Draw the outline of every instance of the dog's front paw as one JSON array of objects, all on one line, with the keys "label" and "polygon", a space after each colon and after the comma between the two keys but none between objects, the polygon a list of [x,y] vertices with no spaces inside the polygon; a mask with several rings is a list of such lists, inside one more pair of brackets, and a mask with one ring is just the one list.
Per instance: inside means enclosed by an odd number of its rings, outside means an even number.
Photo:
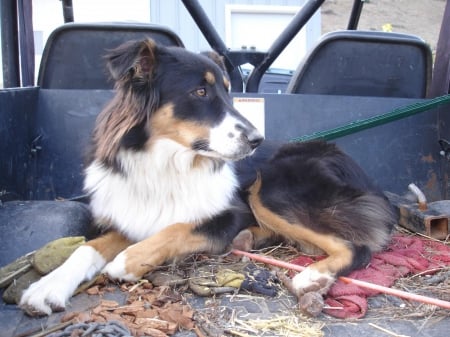
[{"label": "dog's front paw", "polygon": [[53,312],[64,310],[66,302],[72,294],[72,292],[66,290],[64,286],[60,286],[66,281],[58,276],[60,275],[49,274],[33,284],[23,293],[19,305],[29,316],[38,316],[49,315]]},{"label": "dog's front paw", "polygon": [[315,269],[310,267],[306,268],[300,273],[294,276],[292,284],[296,292],[297,296],[301,296],[309,292],[316,292],[322,295],[325,295],[335,280],[336,279],[334,275],[327,273],[322,273]]},{"label": "dog's front paw", "polygon": [[60,311],[64,310],[66,303],[81,282],[90,279],[102,268],[105,263],[103,256],[90,246],[81,246],[59,267],[30,286],[23,294],[19,306],[31,316],[49,315],[54,311]]},{"label": "dog's front paw", "polygon": [[114,260],[107,264],[103,270],[103,273],[106,273],[111,278],[120,280],[125,281],[136,281],[140,279],[144,274],[139,273],[138,269],[133,269],[129,258],[126,250],[118,254]]}]

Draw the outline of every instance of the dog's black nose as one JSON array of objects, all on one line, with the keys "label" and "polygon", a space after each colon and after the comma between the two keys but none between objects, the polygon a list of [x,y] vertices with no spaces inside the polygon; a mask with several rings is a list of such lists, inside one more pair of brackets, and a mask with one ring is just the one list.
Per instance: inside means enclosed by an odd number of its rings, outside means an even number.
[{"label": "dog's black nose", "polygon": [[253,149],[257,148],[262,142],[264,139],[264,137],[256,130],[252,132],[247,136],[250,147]]},{"label": "dog's black nose", "polygon": [[250,147],[253,150],[260,145],[264,138],[256,128],[248,122],[247,121],[247,125],[241,124],[240,123],[235,125],[235,129],[239,131],[241,134],[241,140],[245,141]]}]

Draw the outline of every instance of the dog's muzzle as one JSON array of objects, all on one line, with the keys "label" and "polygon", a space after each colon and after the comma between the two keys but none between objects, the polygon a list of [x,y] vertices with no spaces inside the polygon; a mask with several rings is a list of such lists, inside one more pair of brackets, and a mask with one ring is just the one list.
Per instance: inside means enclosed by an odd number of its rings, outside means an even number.
[{"label": "dog's muzzle", "polygon": [[233,114],[229,113],[218,126],[212,129],[210,133],[209,148],[224,159],[238,160],[252,154],[255,149],[260,145],[264,138],[258,130],[247,120],[238,113]]}]

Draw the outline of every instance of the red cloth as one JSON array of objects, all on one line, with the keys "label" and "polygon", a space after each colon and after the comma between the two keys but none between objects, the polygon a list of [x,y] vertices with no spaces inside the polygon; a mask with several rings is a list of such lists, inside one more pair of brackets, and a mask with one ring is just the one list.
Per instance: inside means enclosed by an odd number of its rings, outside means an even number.
[{"label": "red cloth", "polygon": [[[390,244],[385,251],[374,254],[368,266],[364,269],[356,270],[348,275],[349,278],[355,279],[381,285],[387,287],[391,287],[397,279],[411,273],[422,273],[431,274],[435,272],[433,269],[450,265],[450,247],[442,243],[414,236],[394,235]],[[367,313],[367,297],[378,295],[378,291],[363,288],[337,280],[330,289],[325,299],[325,303],[331,307],[337,307],[340,309],[324,309],[324,312],[332,316],[340,318],[361,318]],[[323,258],[322,256],[315,259],[301,256],[290,262],[300,265],[305,266]]]}]

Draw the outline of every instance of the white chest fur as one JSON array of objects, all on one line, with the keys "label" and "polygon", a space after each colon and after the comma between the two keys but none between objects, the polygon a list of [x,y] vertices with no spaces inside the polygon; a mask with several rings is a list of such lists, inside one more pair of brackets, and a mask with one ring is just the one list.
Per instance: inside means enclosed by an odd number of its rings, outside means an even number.
[{"label": "white chest fur", "polygon": [[211,165],[204,163],[193,166],[195,156],[194,152],[169,140],[159,140],[150,151],[139,152],[129,151],[119,153],[119,159],[124,173],[117,173],[95,161],[86,169],[85,189],[91,196],[91,205],[94,216],[98,219],[105,219],[112,220],[115,225],[132,240],[139,241],[174,223],[181,222],[198,223],[220,212],[228,207],[238,184],[232,168],[230,164],[225,164],[219,169],[213,170]]}]

